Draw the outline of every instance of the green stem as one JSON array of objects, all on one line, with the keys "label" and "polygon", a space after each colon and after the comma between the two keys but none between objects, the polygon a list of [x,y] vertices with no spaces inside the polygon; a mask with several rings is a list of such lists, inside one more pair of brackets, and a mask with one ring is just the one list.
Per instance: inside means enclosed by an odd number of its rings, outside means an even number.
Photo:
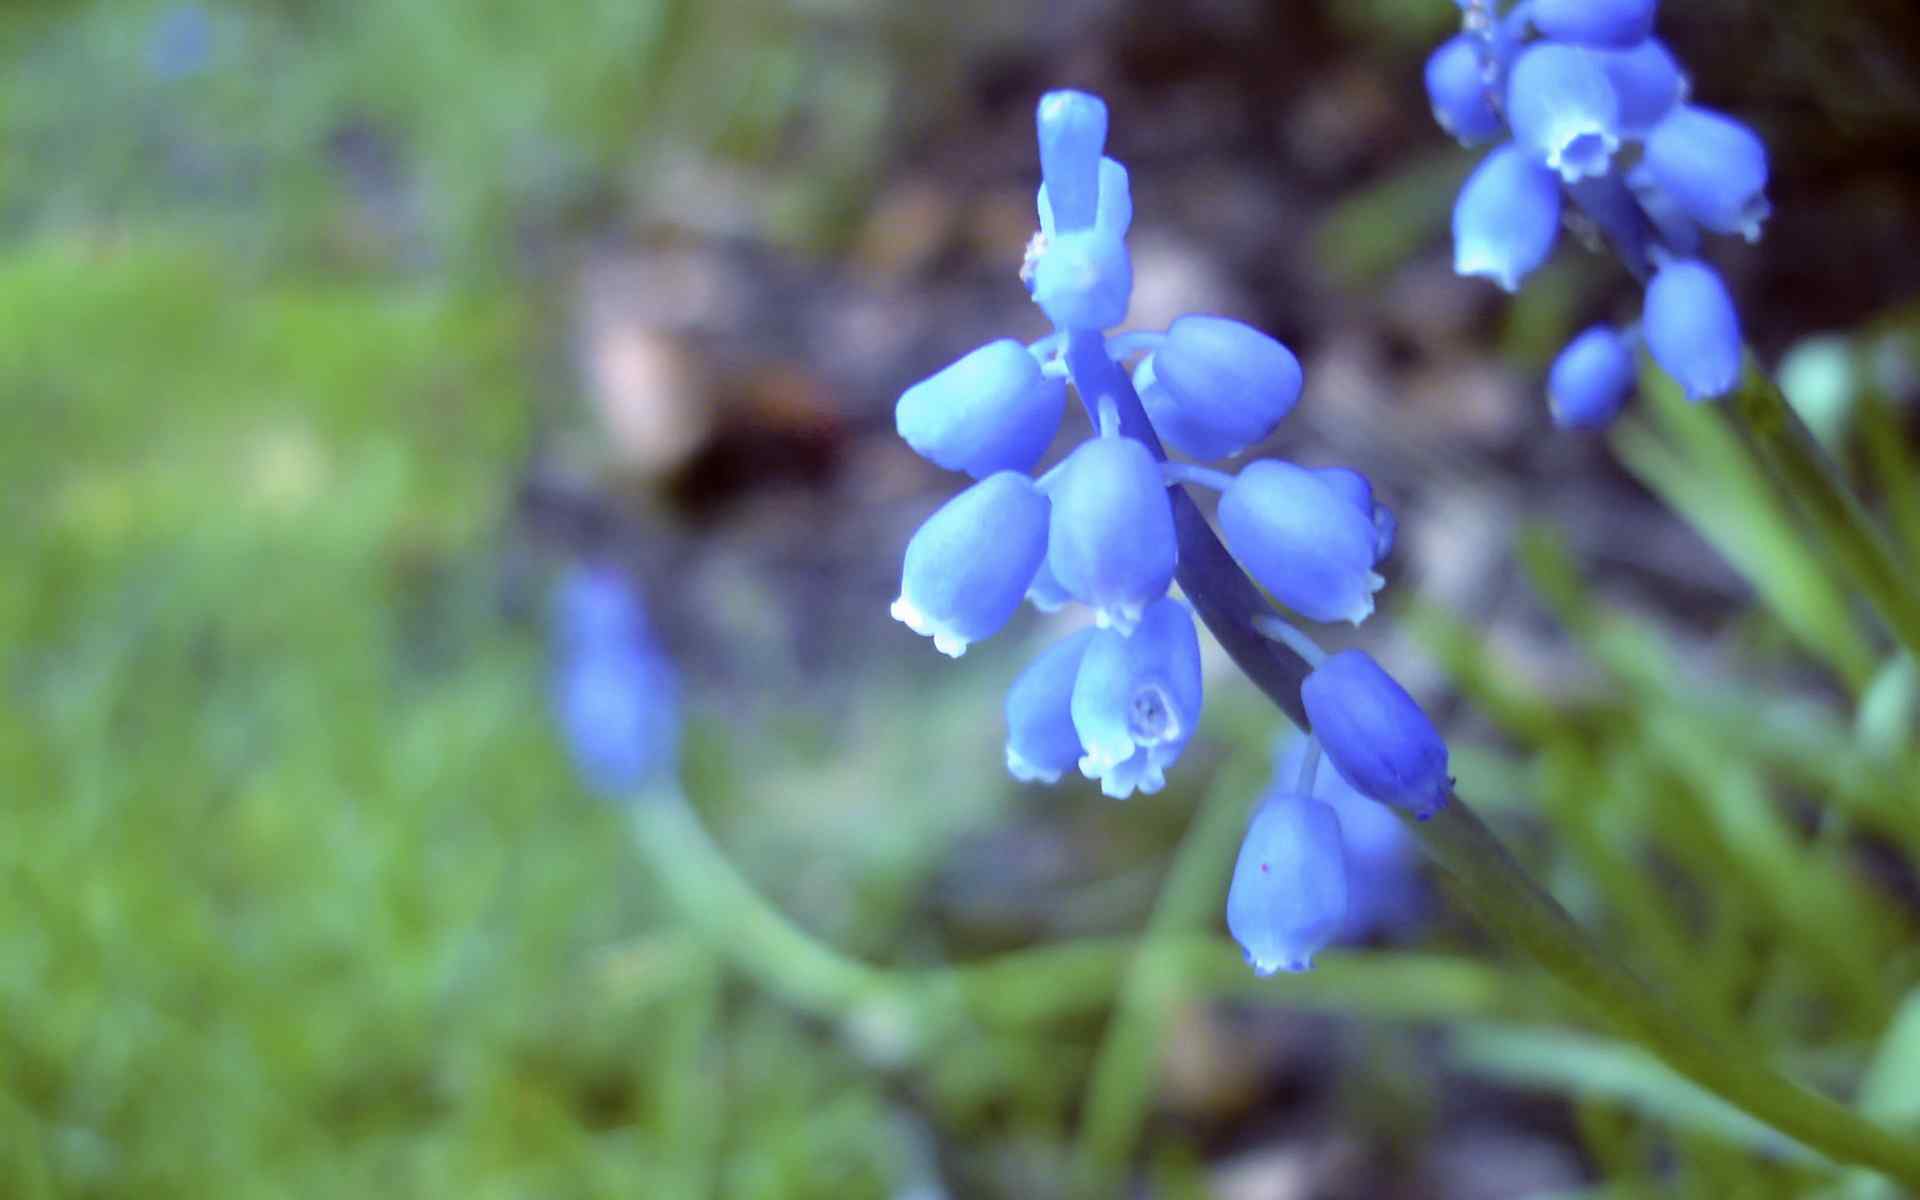
[{"label": "green stem", "polygon": [[1836,1162],[1871,1166],[1912,1187],[1920,1188],[1920,1143],[1898,1138],[1828,1098],[1793,1083],[1755,1060],[1752,1054],[1707,1037],[1591,941],[1565,911],[1524,872],[1466,804],[1457,798],[1431,820],[1406,823],[1484,923],[1531,955],[1606,1022],[1653,1053],[1676,1072]]},{"label": "green stem", "polygon": [[1741,384],[1732,397],[1732,407],[1764,464],[1784,491],[1798,504],[1832,555],[1907,652],[1920,660],[1920,597],[1908,586],[1901,566],[1886,539],[1774,383],[1749,354]]}]

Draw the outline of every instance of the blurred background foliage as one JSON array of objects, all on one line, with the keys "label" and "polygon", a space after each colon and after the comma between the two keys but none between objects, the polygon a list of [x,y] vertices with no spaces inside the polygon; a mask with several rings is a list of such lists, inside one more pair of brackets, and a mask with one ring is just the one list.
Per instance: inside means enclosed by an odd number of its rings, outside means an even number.
[{"label": "blurred background foliage", "polygon": [[[1444,902],[1300,979],[1253,980],[1217,940],[1227,869],[1279,720],[1215,657],[1203,734],[1165,794],[1118,807],[1078,786],[1021,790],[999,770],[999,694],[1041,632],[1034,618],[950,668],[884,617],[905,536],[949,485],[893,441],[889,409],[902,386],[994,332],[1039,331],[1012,277],[1032,216],[1031,101],[1064,82],[1108,93],[1117,154],[1135,167],[1142,325],[1200,306],[1259,321],[1302,351],[1310,393],[1277,450],[1367,468],[1404,514],[1396,603],[1367,639],[1448,721],[1462,783],[1561,898],[1711,1031],[1740,1031],[1794,1072],[1898,1121],[1920,1121],[1920,778],[1915,681],[1716,412],[1689,409],[1655,385],[1610,445],[1546,434],[1537,373],[1570,329],[1615,310],[1629,290],[1603,258],[1564,259],[1512,306],[1447,272],[1449,193],[1471,161],[1428,123],[1417,69],[1456,17],[1450,3],[895,6],[866,0],[237,3],[10,3],[0,20],[0,394],[10,419],[0,540],[0,1192],[18,1197],[275,1195],[1046,1196],[1092,1157],[1163,1196],[1872,1195],[1619,1045]],[[1753,119],[1774,147],[1776,220],[1765,243],[1726,255],[1758,350],[1770,363],[1822,332],[1792,391],[1920,562],[1913,442],[1920,220],[1920,23],[1899,3],[1784,7],[1718,0],[1662,17],[1705,100]],[[845,951],[922,979],[968,966],[972,1017],[922,1046],[880,1014],[791,1003],[678,920],[612,811],[581,793],[548,726],[541,594],[556,564],[609,545],[636,572],[690,684],[686,790],[739,867],[801,924]],[[1228,815],[1183,830],[1209,792]]]}]

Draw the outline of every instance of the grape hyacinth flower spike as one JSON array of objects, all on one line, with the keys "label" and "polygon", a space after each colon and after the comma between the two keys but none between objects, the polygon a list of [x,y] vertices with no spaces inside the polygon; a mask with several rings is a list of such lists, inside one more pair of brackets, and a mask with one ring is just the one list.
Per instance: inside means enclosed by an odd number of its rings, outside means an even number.
[{"label": "grape hyacinth flower spike", "polygon": [[1504,6],[1497,0],[1463,0],[1464,30],[1434,51],[1426,70],[1429,98],[1440,126],[1467,145],[1513,135],[1490,152],[1461,187],[1453,217],[1456,272],[1487,277],[1511,292],[1551,254],[1565,199],[1571,200],[1648,289],[1638,330],[1583,331],[1556,360],[1548,384],[1551,414],[1562,428],[1599,428],[1611,421],[1632,389],[1631,369],[1621,385],[1620,351],[1641,343],[1694,401],[1725,396],[1740,379],[1739,324],[1724,282],[1701,257],[1702,234],[1734,234],[1756,241],[1768,212],[1766,147],[1739,120],[1689,103],[1687,78],[1668,48],[1652,35],[1656,0],[1525,0]]},{"label": "grape hyacinth flower spike", "polygon": [[[1091,611],[1097,631],[1075,633],[1037,657],[1006,695],[1006,767],[1021,780],[1053,782],[1074,766],[1115,797],[1156,790],[1193,735],[1203,701],[1194,611],[1167,596],[1177,577],[1203,613],[1228,589],[1245,637],[1264,647],[1243,597],[1259,598],[1242,571],[1309,620],[1361,622],[1371,611],[1395,522],[1357,472],[1262,460],[1235,475],[1196,464],[1168,464],[1163,444],[1208,461],[1239,456],[1273,433],[1299,400],[1303,376],[1290,349],[1243,322],[1212,314],[1182,314],[1163,332],[1107,333],[1124,319],[1132,283],[1125,239],[1134,217],[1128,172],[1105,152],[1107,107],[1084,92],[1055,92],[1041,98],[1036,119],[1043,180],[1035,195],[1038,225],[1019,272],[1054,332],[1029,346],[998,338],[903,392],[895,416],[901,436],[926,459],[980,480],[930,517],[908,544],[895,616],[951,655],[1002,628],[1024,598],[1045,612],[1077,604]],[[1093,431],[1035,481],[1027,476],[1058,430],[1066,384],[1080,396]],[[1184,562],[1182,544],[1207,528],[1182,483],[1221,489],[1228,550],[1206,532],[1199,559]],[[1300,715],[1297,678],[1284,691],[1283,706]]]}]

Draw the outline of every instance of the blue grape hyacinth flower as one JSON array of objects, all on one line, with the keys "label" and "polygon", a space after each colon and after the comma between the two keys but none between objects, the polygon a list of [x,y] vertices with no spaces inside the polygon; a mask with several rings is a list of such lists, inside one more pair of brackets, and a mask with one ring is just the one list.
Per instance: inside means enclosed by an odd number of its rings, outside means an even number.
[{"label": "blue grape hyacinth flower", "polygon": [[906,547],[901,592],[892,607],[892,615],[921,635],[931,637],[939,651],[958,658],[970,643],[994,635],[1018,609],[1046,554],[1050,504],[1028,476],[1005,470],[978,482],[949,501],[922,525]]},{"label": "blue grape hyacinth flower", "polygon": [[1297,972],[1311,968],[1313,956],[1336,938],[1346,918],[1349,900],[1349,879],[1342,842],[1341,824],[1332,807],[1312,796],[1281,785],[1260,800],[1238,854],[1228,893],[1226,912],[1228,927],[1256,974],[1267,976],[1282,970]]},{"label": "blue grape hyacinth flower", "polygon": [[[1700,263],[1702,234],[1736,234],[1755,241],[1768,214],[1766,147],[1752,130],[1734,118],[1690,104],[1688,78],[1668,47],[1652,35],[1656,0],[1463,0],[1463,31],[1437,48],[1427,67],[1429,97],[1441,128],[1468,143],[1513,135],[1486,157],[1462,187],[1454,208],[1455,271],[1484,277],[1511,291],[1551,253],[1566,196],[1649,288],[1644,343],[1695,401],[1721,397],[1739,383],[1739,352],[1726,347],[1722,335],[1739,327],[1721,281],[1683,270],[1684,288],[1670,279],[1656,313],[1652,290],[1672,262]],[[1619,348],[1584,333],[1564,350],[1547,382],[1552,415],[1562,428],[1597,428],[1610,421],[1631,389],[1618,386]],[[1690,317],[1672,300],[1688,291],[1705,307]]]},{"label": "blue grape hyacinth flower", "polygon": [[1411,696],[1369,655],[1358,649],[1336,653],[1317,666],[1302,685],[1302,698],[1313,727],[1337,773],[1363,795],[1425,820],[1444,806],[1451,792],[1447,749],[1436,729]]},{"label": "blue grape hyacinth flower", "polygon": [[1103,793],[1121,799],[1137,790],[1151,794],[1164,787],[1164,772],[1179,756],[1194,733],[1204,701],[1199,643],[1191,613],[1182,602],[1165,596],[1147,610],[1130,636],[1098,629],[1087,643],[1069,700],[1069,714],[1084,752],[1078,764],[1083,776],[1101,781]]},{"label": "blue grape hyacinth flower", "polygon": [[1549,409],[1555,424],[1563,428],[1596,429],[1610,424],[1633,390],[1635,374],[1633,352],[1627,338],[1611,326],[1597,325],[1582,332],[1561,351],[1550,368],[1548,380]]},{"label": "blue grape hyacinth flower", "polygon": [[1047,488],[1052,504],[1047,567],[1066,594],[1094,608],[1100,623],[1131,633],[1147,606],[1165,594],[1173,579],[1178,546],[1162,473],[1149,451],[1139,441],[1121,436],[1097,436],[1082,443],[1063,463]]},{"label": "blue grape hyacinth flower", "polygon": [[[1335,941],[1353,944],[1374,936],[1398,932],[1419,919],[1425,908],[1424,890],[1417,868],[1419,856],[1415,841],[1393,810],[1361,794],[1332,769],[1314,770],[1309,794],[1331,807],[1339,821],[1348,882],[1346,912]],[[1270,791],[1297,788],[1314,739],[1308,736],[1288,736],[1276,749]]]},{"label": "blue grape hyacinth flower", "polygon": [[1176,319],[1168,328],[1164,341],[1136,367],[1133,380],[1155,429],[1168,444],[1200,460],[1233,457],[1272,434],[1296,404],[1304,381],[1298,359],[1283,344],[1246,324],[1218,316],[1189,314]]},{"label": "blue grape hyacinth flower", "polygon": [[1383,555],[1370,488],[1358,473],[1346,472],[1366,489],[1363,494],[1346,485],[1344,477],[1329,477],[1281,460],[1261,460],[1245,467],[1222,494],[1218,515],[1228,548],[1256,580],[1286,606],[1314,620],[1360,623],[1374,610],[1374,594],[1386,581],[1373,569]]},{"label": "blue grape hyacinth flower", "polygon": [[552,708],[577,772],[592,790],[614,799],[633,798],[647,785],[675,773],[680,729],[677,676],[648,624],[638,592],[624,573],[608,564],[570,568],[554,590]]},{"label": "blue grape hyacinth flower", "polygon": [[1039,362],[1020,342],[1001,338],[975,350],[903,393],[896,407],[896,430],[919,454],[941,466],[981,478],[999,471],[1029,472],[1044,454],[1061,420],[1065,403],[1065,381],[1044,375]]},{"label": "blue grape hyacinth flower", "polygon": [[1742,338],[1737,313],[1723,282],[1712,268],[1697,260],[1679,259],[1662,264],[1647,288],[1642,330],[1651,355],[1680,384],[1690,400],[1710,399],[1731,391],[1739,379],[1742,359]]}]

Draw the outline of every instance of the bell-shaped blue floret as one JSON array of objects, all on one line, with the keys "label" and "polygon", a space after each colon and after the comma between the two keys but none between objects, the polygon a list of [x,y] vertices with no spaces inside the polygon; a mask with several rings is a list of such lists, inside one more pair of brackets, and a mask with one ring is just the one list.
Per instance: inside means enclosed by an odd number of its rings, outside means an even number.
[{"label": "bell-shaped blue floret", "polygon": [[[1123,239],[1129,230],[1132,217],[1129,176],[1125,167],[1114,159],[1102,157],[1099,164],[1097,205],[1093,225]],[[1050,238],[1057,232],[1047,185],[1043,182],[1038,191],[1036,203],[1041,232]]]},{"label": "bell-shaped blue floret", "polygon": [[947,469],[964,471],[977,479],[1001,470],[1027,472],[1036,464],[1052,440],[1062,416],[1065,400],[1065,380],[1044,376],[1037,360],[1021,343],[1005,337],[982,346],[905,391],[896,407],[896,431],[922,456]]},{"label": "bell-shaped blue floret", "polygon": [[1764,193],[1768,173],[1765,147],[1758,137],[1743,123],[1715,112],[1690,105],[1680,105],[1653,126],[1646,139],[1644,166],[1646,174],[1686,214],[1709,231],[1738,234],[1753,242],[1771,209]]},{"label": "bell-shaped blue floret", "polygon": [[1504,127],[1488,93],[1489,86],[1480,39],[1463,33],[1444,42],[1429,56],[1425,68],[1425,82],[1434,117],[1442,129],[1466,146],[1490,140]]},{"label": "bell-shaped blue floret", "polygon": [[[1376,933],[1398,929],[1419,918],[1424,906],[1415,842],[1393,810],[1360,794],[1332,768],[1316,770],[1311,795],[1331,808],[1339,819],[1348,878],[1348,903],[1337,941],[1353,943]],[[1276,754],[1270,791],[1298,790],[1310,736],[1290,736]]]},{"label": "bell-shaped blue floret", "polygon": [[1198,459],[1216,459],[1232,456],[1269,436],[1298,400],[1303,378],[1298,360],[1282,343],[1241,322],[1211,315],[1185,315],[1173,321],[1160,347],[1137,367],[1134,381],[1155,429],[1164,440]]},{"label": "bell-shaped blue floret", "polygon": [[1397,529],[1397,520],[1391,510],[1376,501],[1370,482],[1363,474],[1348,467],[1310,468],[1313,474],[1345,498],[1370,522],[1374,530],[1374,560],[1376,564],[1390,555]]},{"label": "bell-shaped blue floret", "polygon": [[1164,771],[1181,753],[1197,726],[1203,698],[1199,643],[1191,614],[1183,603],[1164,596],[1146,610],[1131,637],[1109,630],[1096,630],[1087,645],[1071,694],[1071,718],[1083,752],[1078,764],[1084,776],[1101,781],[1103,793],[1122,799],[1136,790],[1151,794],[1164,786]]},{"label": "bell-shaped blue floret", "polygon": [[1101,99],[1083,92],[1063,90],[1043,94],[1036,111],[1036,124],[1041,168],[1059,231],[1080,230],[1093,224],[1097,206],[1100,164],[1108,127],[1107,107]]},{"label": "bell-shaped blue floret", "polygon": [[648,628],[637,592],[620,572],[604,568],[576,568],[563,579],[557,592],[554,617],[555,649],[553,700],[555,715],[577,770],[589,787],[611,797],[632,797],[645,784],[674,772],[680,731],[677,675]]},{"label": "bell-shaped blue floret", "polygon": [[990,636],[1002,627],[1018,607],[1047,553],[1050,502],[1026,475],[1008,471],[991,475],[956,495],[929,518],[909,541],[904,560],[901,594],[891,607],[891,614],[919,634],[931,637],[939,651],[958,658],[970,643]]},{"label": "bell-shaped blue floret", "polygon": [[1702,401],[1726,394],[1738,384],[1742,361],[1742,335],[1733,303],[1718,273],[1698,259],[1680,259],[1668,261],[1656,273],[1646,289],[1642,323],[1643,336],[1655,361],[1681,385],[1689,400]]},{"label": "bell-shaped blue floret", "polygon": [[1509,292],[1517,290],[1522,279],[1547,259],[1559,230],[1562,198],[1558,178],[1517,145],[1509,144],[1491,151],[1463,184],[1453,209],[1454,269],[1459,276],[1485,276]]},{"label": "bell-shaped blue floret", "polygon": [[1217,513],[1228,548],[1255,580],[1288,607],[1314,620],[1362,622],[1374,610],[1373,594],[1385,582],[1375,571],[1377,538],[1375,524],[1346,495],[1310,470],[1278,460],[1262,459],[1243,468],[1221,497]]},{"label": "bell-shaped blue floret", "polygon": [[1237,857],[1227,902],[1227,925],[1255,972],[1263,977],[1281,970],[1298,972],[1311,968],[1313,956],[1336,937],[1348,907],[1348,881],[1340,821],[1329,805],[1299,792],[1278,788],[1259,803]]},{"label": "bell-shaped blue floret", "polygon": [[1416,702],[1365,651],[1347,650],[1329,657],[1307,676],[1300,693],[1314,734],[1320,739],[1327,757],[1343,779],[1368,798],[1404,810],[1419,819],[1427,819],[1445,804],[1451,791],[1446,744]]},{"label": "bell-shaped blue floret", "polygon": [[1125,319],[1132,287],[1132,266],[1123,238],[1105,227],[1094,226],[1056,234],[1046,240],[1032,269],[1032,297],[1059,329],[1069,331],[1099,331],[1118,325]]},{"label": "bell-shaped blue floret", "polygon": [[1071,703],[1076,680],[1088,645],[1099,630],[1085,629],[1053,644],[1030,664],[1009,689],[1005,702],[1007,729],[1005,761],[1010,774],[1024,782],[1053,783],[1079,762],[1084,751],[1073,721]]},{"label": "bell-shaped blue floret", "polygon": [[1619,106],[1619,132],[1626,137],[1643,137],[1650,128],[1685,98],[1687,83],[1677,61],[1663,42],[1649,37],[1631,48],[1595,52],[1614,90]]},{"label": "bell-shaped blue floret", "polygon": [[1049,486],[1052,504],[1048,565],[1056,581],[1069,595],[1095,608],[1098,621],[1126,633],[1132,630],[1148,606],[1166,594],[1176,565],[1177,545],[1169,498],[1157,463],[1143,444],[1129,437],[1093,437],[1078,447],[1058,469]]},{"label": "bell-shaped blue floret", "polygon": [[1507,87],[1507,117],[1518,144],[1567,182],[1606,173],[1619,143],[1619,103],[1606,74],[1594,56],[1575,46],[1541,41],[1525,49],[1514,62]]},{"label": "bell-shaped blue floret", "polygon": [[1579,334],[1558,354],[1549,371],[1547,388],[1550,413],[1556,426],[1571,429],[1599,429],[1611,424],[1633,389],[1635,374],[1632,350],[1619,331],[1608,325],[1596,325]]},{"label": "bell-shaped blue floret", "polygon": [[1657,0],[1532,0],[1532,21],[1541,32],[1558,41],[1596,47],[1625,48],[1640,42],[1651,33]]}]

